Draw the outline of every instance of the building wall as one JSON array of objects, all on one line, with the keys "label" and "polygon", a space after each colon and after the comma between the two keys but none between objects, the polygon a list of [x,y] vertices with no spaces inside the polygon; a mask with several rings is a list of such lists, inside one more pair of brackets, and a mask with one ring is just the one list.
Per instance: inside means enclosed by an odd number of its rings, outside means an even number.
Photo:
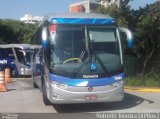
[{"label": "building wall", "polygon": [[71,11],[74,12],[85,12],[85,8],[84,5],[75,5],[71,7]]},{"label": "building wall", "polygon": [[90,1],[88,0],[85,1],[76,3],[70,5],[70,12],[84,12],[89,13],[94,11],[100,4],[101,3],[94,0],[91,1],[91,0]]},{"label": "building wall", "polygon": [[25,16],[20,18],[20,22],[21,21],[25,23],[29,23],[33,24],[39,22],[41,22],[43,18],[43,17],[38,16],[34,16],[31,14],[25,14]]},{"label": "building wall", "polygon": [[[120,7],[128,1],[129,0],[85,0],[87,1],[78,2],[70,5],[70,12],[79,12],[78,7],[79,6],[83,6],[85,9],[83,12],[90,13],[88,12],[93,12],[97,7],[101,5],[102,6],[107,7],[112,5],[115,4],[118,6],[116,7]],[[79,11],[81,12],[83,11]]]},{"label": "building wall", "polygon": [[[84,2],[80,2],[73,4],[70,5],[70,12],[85,12],[89,13],[90,12],[89,9],[89,2],[87,1],[82,1]],[[83,7],[85,9],[82,11],[78,10],[79,6]]]}]

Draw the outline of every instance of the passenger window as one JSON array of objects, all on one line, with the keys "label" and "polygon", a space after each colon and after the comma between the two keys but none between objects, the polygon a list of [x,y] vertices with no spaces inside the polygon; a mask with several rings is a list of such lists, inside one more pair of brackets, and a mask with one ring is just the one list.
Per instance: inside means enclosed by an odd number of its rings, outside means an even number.
[{"label": "passenger window", "polygon": [[15,60],[15,58],[12,48],[7,48],[5,49],[4,50],[4,58],[9,58]]}]

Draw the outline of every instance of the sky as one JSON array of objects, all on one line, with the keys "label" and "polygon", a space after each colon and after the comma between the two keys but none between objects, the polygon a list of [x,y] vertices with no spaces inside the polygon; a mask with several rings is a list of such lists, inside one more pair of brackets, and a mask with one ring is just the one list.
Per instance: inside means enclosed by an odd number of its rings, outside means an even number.
[{"label": "sky", "polygon": [[[79,2],[84,0],[0,0],[0,18],[3,19],[9,18],[10,19],[17,19],[17,20],[21,17],[22,17],[26,14],[31,14],[35,16],[43,16],[47,15],[51,13],[58,13],[65,12],[69,12],[69,5],[73,3]],[[138,9],[140,6],[143,7],[147,4],[150,4],[155,2],[157,0],[134,0],[134,1],[129,3],[133,9]]]}]

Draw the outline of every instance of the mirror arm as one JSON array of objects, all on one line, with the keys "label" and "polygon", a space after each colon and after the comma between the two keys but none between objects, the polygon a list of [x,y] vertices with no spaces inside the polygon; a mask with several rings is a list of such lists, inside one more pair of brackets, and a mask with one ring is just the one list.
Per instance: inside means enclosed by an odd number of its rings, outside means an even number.
[{"label": "mirror arm", "polygon": [[134,44],[134,40],[132,32],[128,29],[123,27],[119,27],[119,30],[125,33],[126,33],[127,37],[128,46],[129,48],[133,48]]}]

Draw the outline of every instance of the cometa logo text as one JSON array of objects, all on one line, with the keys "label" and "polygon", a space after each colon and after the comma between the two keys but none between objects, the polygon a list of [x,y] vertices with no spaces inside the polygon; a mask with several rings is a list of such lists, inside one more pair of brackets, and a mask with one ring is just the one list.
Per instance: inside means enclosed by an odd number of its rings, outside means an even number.
[{"label": "cometa logo text", "polygon": [[7,64],[7,60],[0,60],[0,64]]},{"label": "cometa logo text", "polygon": [[83,75],[83,78],[98,78],[98,75]]}]

